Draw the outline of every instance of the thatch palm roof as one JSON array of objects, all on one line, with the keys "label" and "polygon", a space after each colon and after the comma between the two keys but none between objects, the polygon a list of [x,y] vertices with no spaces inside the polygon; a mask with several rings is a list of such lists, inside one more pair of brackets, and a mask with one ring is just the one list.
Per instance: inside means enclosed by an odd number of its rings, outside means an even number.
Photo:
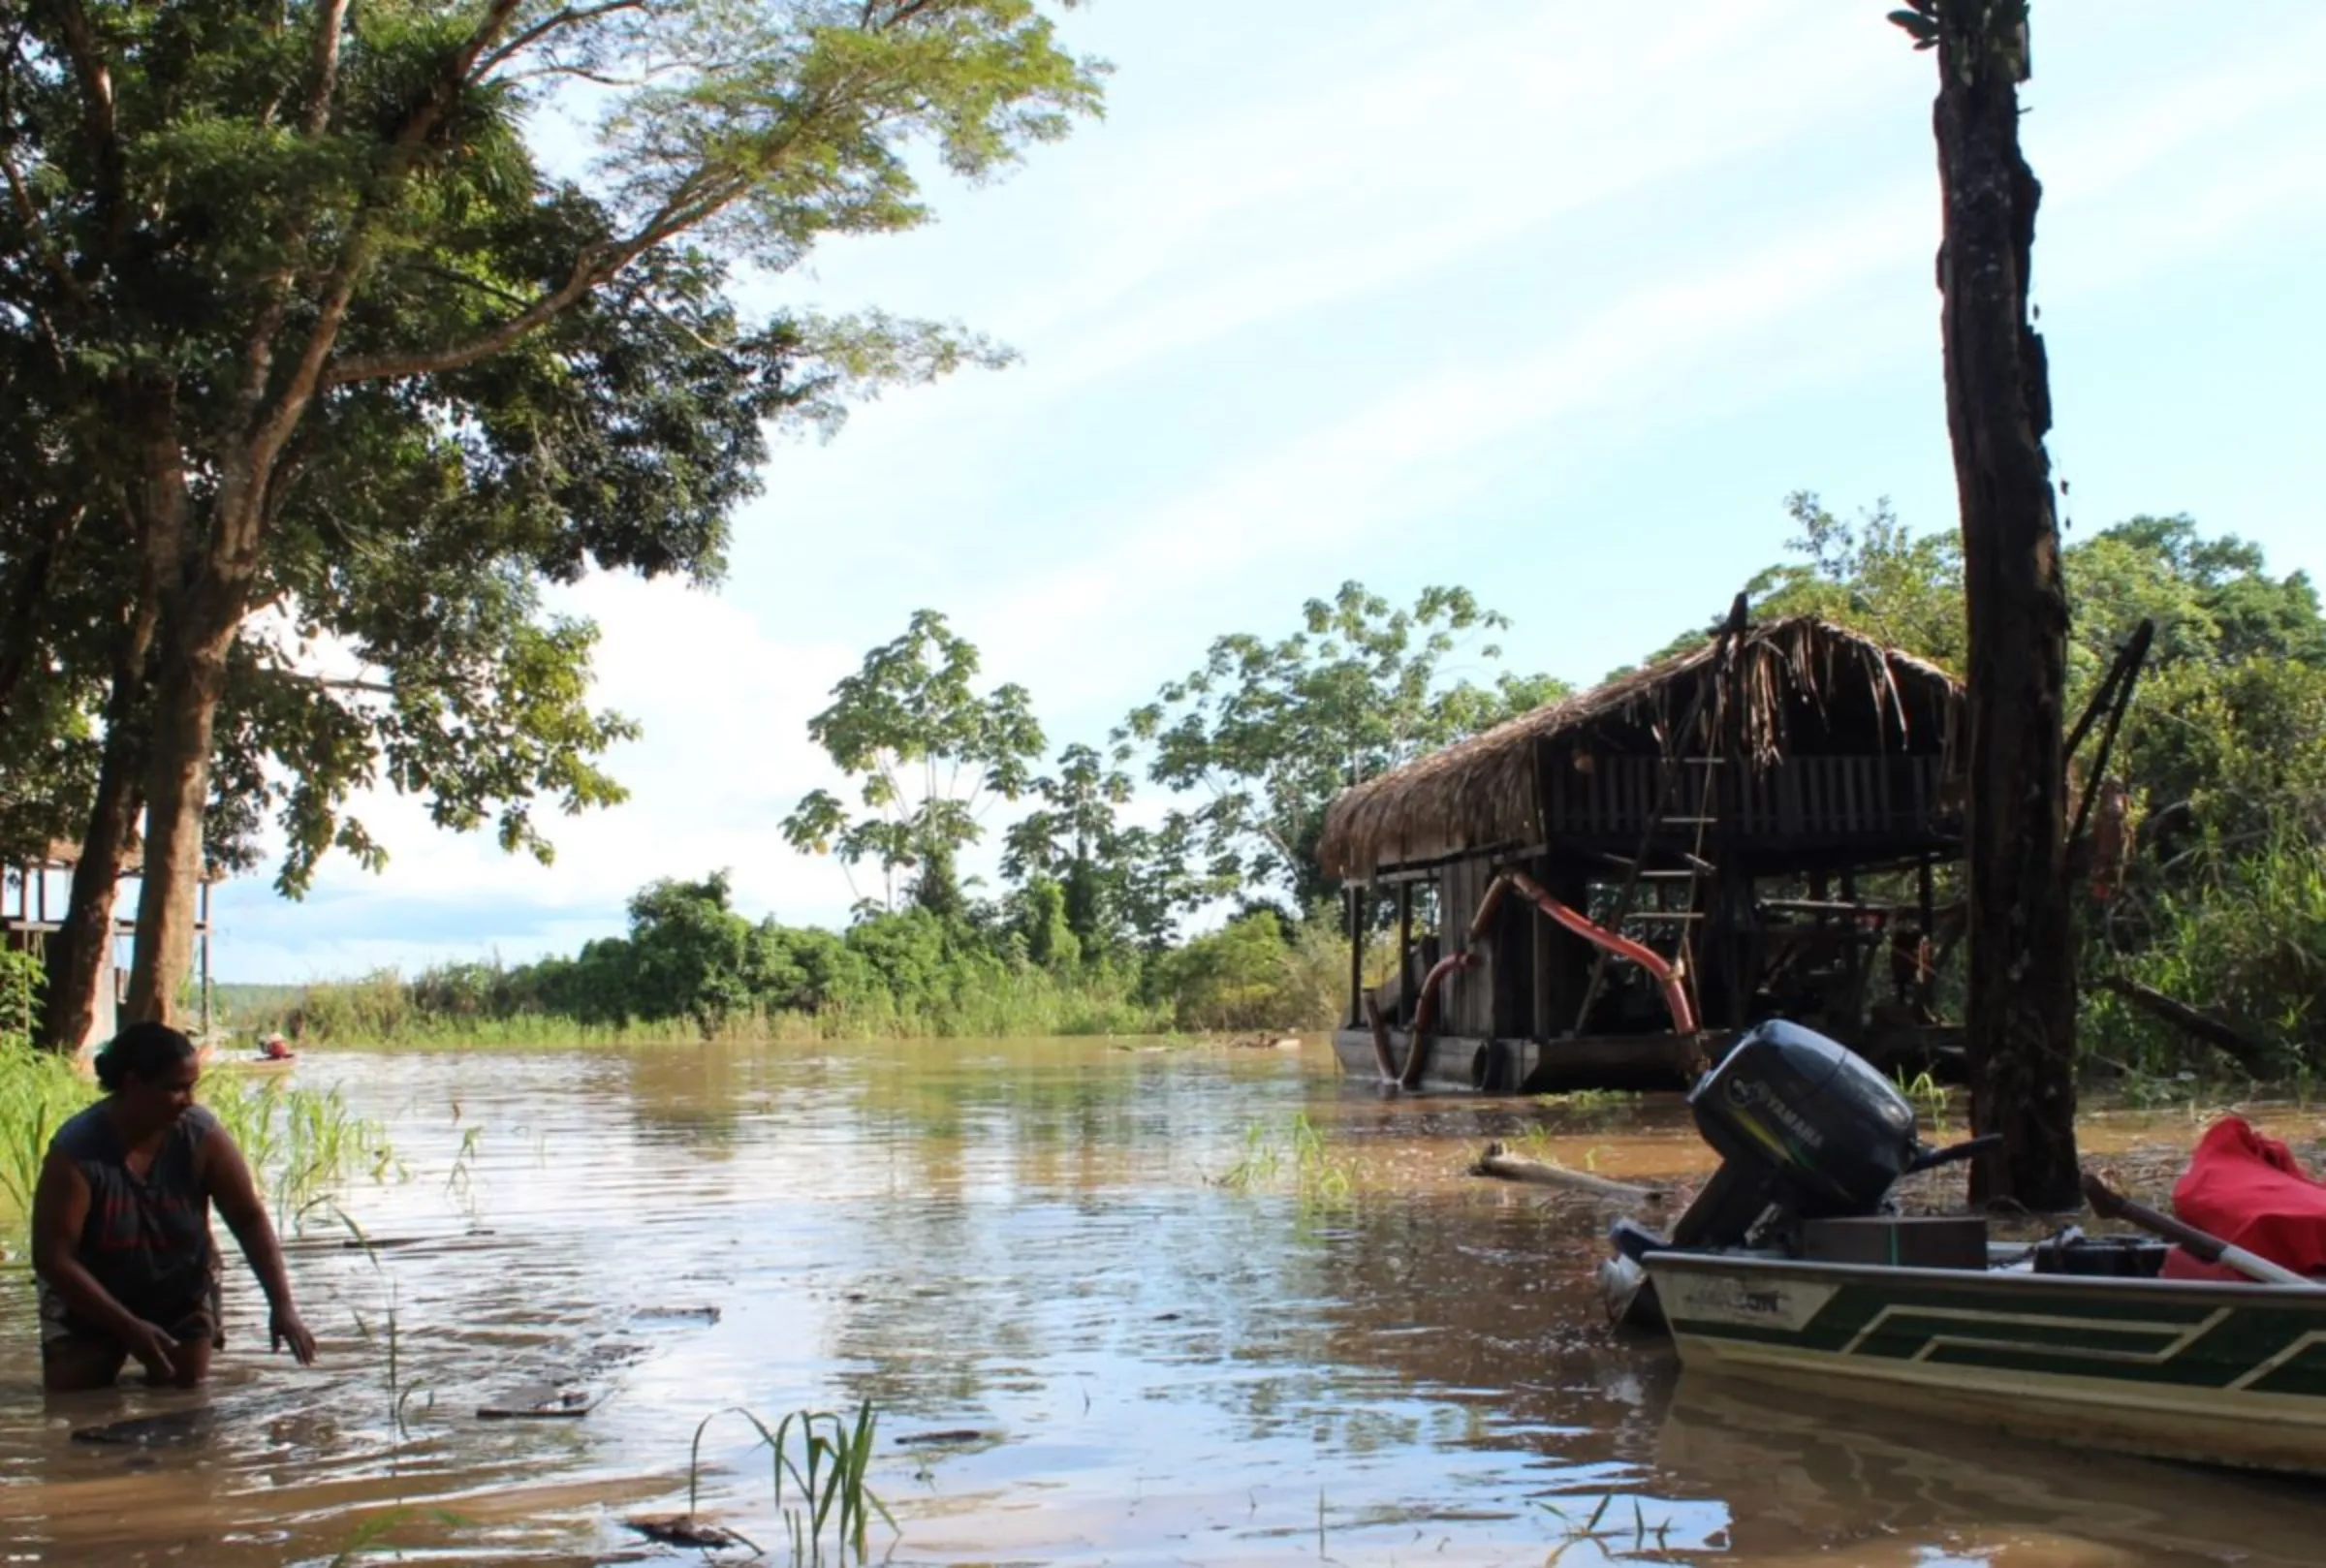
[{"label": "thatch palm roof", "polygon": [[[1538,761],[1545,746],[1620,731],[1660,735],[1683,722],[1696,678],[1713,671],[1722,641],[1714,635],[1698,647],[1676,654],[1560,702],[1551,704],[1342,792],[1329,807],[1317,853],[1327,875],[1365,876],[1383,865],[1536,841],[1539,835]],[[1790,717],[1805,706],[1818,710],[1846,695],[1879,723],[1868,739],[1871,749],[1950,752],[1962,687],[1941,668],[1843,627],[1804,615],[1748,626],[1738,648],[1736,679],[1744,750],[1755,767],[1776,761],[1788,752]],[[1718,696],[1705,706],[1708,717],[1720,716]]]}]

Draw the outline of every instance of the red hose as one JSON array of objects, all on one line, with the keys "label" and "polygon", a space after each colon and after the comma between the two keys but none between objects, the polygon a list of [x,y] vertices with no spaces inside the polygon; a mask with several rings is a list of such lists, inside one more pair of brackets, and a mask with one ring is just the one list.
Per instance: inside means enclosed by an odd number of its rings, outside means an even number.
[{"label": "red hose", "polygon": [[1599,925],[1553,897],[1523,872],[1506,872],[1511,883],[1552,919],[1583,938],[1648,970],[1662,988],[1677,1034],[1692,1034],[1697,1029],[1690,1007],[1677,973],[1661,956],[1641,944]]},{"label": "red hose", "polygon": [[[1484,896],[1465,935],[1472,947],[1482,941],[1507,886],[1514,887],[1551,919],[1593,944],[1648,970],[1661,987],[1677,1033],[1686,1035],[1697,1031],[1693,1015],[1678,974],[1662,956],[1646,946],[1603,927],[1553,897],[1524,873],[1513,870],[1496,877]],[[1429,1035],[1437,989],[1447,974],[1478,965],[1476,954],[1463,950],[1444,956],[1429,971],[1418,990],[1405,1063],[1393,1082],[1407,1089],[1417,1084],[1428,1056]],[[1389,1077],[1387,1051],[1381,1041],[1384,1032],[1376,1028],[1376,1057],[1385,1079]]]},{"label": "red hose", "polygon": [[1404,1070],[1398,1081],[1401,1087],[1411,1088],[1417,1084],[1428,1055],[1428,1034],[1437,988],[1446,975],[1456,970],[1473,967],[1478,960],[1467,951],[1445,956],[1430,970],[1419,989]]}]

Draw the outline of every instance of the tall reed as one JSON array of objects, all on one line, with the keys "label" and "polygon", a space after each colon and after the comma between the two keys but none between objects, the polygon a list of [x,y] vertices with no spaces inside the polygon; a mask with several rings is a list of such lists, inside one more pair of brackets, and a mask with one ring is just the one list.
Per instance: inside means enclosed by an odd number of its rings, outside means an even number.
[{"label": "tall reed", "polygon": [[[737,1406],[714,1412],[698,1424],[690,1450],[687,1519],[694,1520],[699,1510],[702,1437],[710,1424],[724,1414],[739,1415],[752,1426],[770,1454],[772,1501],[788,1531],[794,1561],[821,1562],[824,1530],[832,1524],[843,1563],[851,1548],[860,1564],[867,1559],[868,1521],[875,1511],[894,1532],[898,1528],[893,1515],[865,1481],[878,1418],[868,1398],[857,1410],[852,1421],[833,1411],[800,1411],[786,1416],[771,1429],[752,1411]],[[788,1472],[802,1498],[801,1508],[785,1508],[784,1482]],[[794,1458],[791,1440],[797,1427],[801,1458]]]},{"label": "tall reed", "polygon": [[1304,1207],[1338,1204],[1350,1199],[1354,1184],[1352,1162],[1332,1150],[1320,1129],[1301,1111],[1287,1121],[1281,1143],[1273,1124],[1258,1119],[1246,1123],[1243,1155],[1217,1181],[1223,1187],[1247,1191],[1273,1185],[1289,1162],[1295,1194]]}]

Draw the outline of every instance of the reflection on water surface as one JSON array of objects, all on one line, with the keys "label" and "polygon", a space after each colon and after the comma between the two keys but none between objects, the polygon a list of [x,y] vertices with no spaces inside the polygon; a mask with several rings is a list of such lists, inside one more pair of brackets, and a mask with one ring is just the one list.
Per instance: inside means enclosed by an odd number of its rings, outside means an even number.
[{"label": "reflection on water surface", "polygon": [[[902,1522],[895,1562],[1650,1562],[2082,1565],[2315,1562],[2326,1505],[2307,1490],[2020,1447],[1679,1379],[1668,1355],[1608,1337],[1588,1288],[1605,1215],[1462,1174],[1488,1137],[1619,1177],[1698,1170],[1704,1156],[1671,1103],[1551,1109],[1520,1101],[1391,1100],[1336,1078],[1328,1052],[1127,1050],[1096,1042],[975,1042],[615,1053],[329,1054],[299,1066],[390,1125],[405,1175],[300,1217],[293,1266],[326,1359],[309,1372],[267,1357],[255,1288],[230,1285],[228,1348],[213,1388],[196,1396],[127,1391],[42,1403],[26,1277],[5,1278],[0,1536],[13,1562],[324,1563],[357,1544],[414,1562],[652,1560],[621,1517],[685,1509],[688,1444],[704,1416],[739,1404],[766,1418],[873,1399],[883,1416],[873,1483]],[[784,1541],[750,1427],[729,1417],[705,1435],[704,1511],[770,1547]],[[578,1421],[478,1421],[477,1407],[541,1382],[588,1388],[603,1401]],[[73,1430],[152,1417],[110,1443],[73,1442]],[[1304,1167],[1291,1133],[1300,1115],[1323,1140]]]}]

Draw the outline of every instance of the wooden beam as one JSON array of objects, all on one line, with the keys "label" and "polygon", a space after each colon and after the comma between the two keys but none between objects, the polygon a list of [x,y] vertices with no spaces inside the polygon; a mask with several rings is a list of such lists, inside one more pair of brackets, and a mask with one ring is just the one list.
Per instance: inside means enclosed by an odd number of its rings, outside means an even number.
[{"label": "wooden beam", "polygon": [[1378,866],[1367,876],[1344,878],[1344,884],[1385,886],[1399,883],[1435,880],[1448,866],[1473,861],[1489,861],[1496,864],[1528,859],[1548,853],[1548,845],[1524,846],[1513,840],[1500,843],[1465,848],[1428,858]]},{"label": "wooden beam", "polygon": [[1555,1164],[1511,1154],[1499,1141],[1490,1143],[1472,1169],[1472,1174],[1530,1184],[1559,1187],[1618,1202],[1648,1205],[1661,1204],[1668,1196],[1662,1190],[1610,1180]]},{"label": "wooden beam", "polygon": [[1411,1020],[1415,981],[1412,962],[1412,884],[1402,882],[1398,884],[1399,957],[1399,993],[1396,1019],[1401,1024]]},{"label": "wooden beam", "polygon": [[2096,984],[2193,1037],[2225,1051],[2253,1077],[2265,1078],[2269,1054],[2267,1048],[2230,1025],[2147,986],[2117,975],[2101,976]]}]

